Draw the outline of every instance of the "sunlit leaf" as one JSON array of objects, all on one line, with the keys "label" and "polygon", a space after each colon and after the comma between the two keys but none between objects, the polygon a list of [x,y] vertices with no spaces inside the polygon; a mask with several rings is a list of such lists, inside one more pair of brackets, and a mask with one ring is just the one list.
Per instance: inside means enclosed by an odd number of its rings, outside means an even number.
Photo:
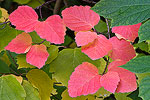
[{"label": "sunlit leaf", "polygon": [[64,22],[68,28],[69,27],[71,30],[78,31],[87,31],[91,29],[92,27],[93,29],[95,25],[98,24],[99,20],[100,20],[100,16],[96,13],[94,11],[90,10],[90,6],[72,6],[74,7],[66,8],[66,9],[62,11],[62,14]]},{"label": "sunlit leaf", "polygon": [[39,68],[43,67],[45,65],[45,61],[46,62],[49,55],[49,54],[46,49],[47,49],[45,45],[41,44],[39,45],[33,45],[29,51],[26,55],[26,61],[30,64],[38,67]]},{"label": "sunlit leaf", "polygon": [[37,89],[34,88],[28,81],[24,80],[22,86],[23,84],[24,89],[26,92],[26,96],[25,100],[40,100],[39,91],[38,93]]},{"label": "sunlit leaf", "polygon": [[27,77],[28,79],[32,84],[34,86],[38,88],[41,100],[49,100],[50,96],[50,94],[52,91],[53,87],[53,83],[51,79],[49,77],[44,71],[38,69],[34,69],[32,70],[27,73]]},{"label": "sunlit leaf", "polygon": [[24,32],[23,33],[18,35],[19,36],[15,36],[17,37],[11,41],[5,48],[6,50],[10,50],[12,52],[19,53],[17,54],[24,53],[25,53],[29,51],[31,47],[32,43],[32,40],[29,34]]},{"label": "sunlit leaf", "polygon": [[123,39],[119,40],[117,37],[113,37],[108,40],[112,43],[112,52],[110,54],[110,58],[112,58],[114,60],[120,59],[121,60],[128,61],[134,57],[136,56],[135,51],[133,47],[130,43],[130,42],[127,41]]},{"label": "sunlit leaf", "polygon": [[83,62],[89,62],[93,64],[98,67],[99,67],[100,63],[100,62],[101,61],[97,60],[94,61],[89,58],[83,53],[82,54],[81,49],[76,48],[74,49],[65,49],[59,52],[58,57],[51,63],[50,64],[50,72],[54,72],[54,76],[58,82],[62,82],[63,84],[63,85],[67,86],[68,82],[68,81],[70,78],[70,76],[76,67]]},{"label": "sunlit leaf", "polygon": [[115,33],[118,38],[120,39],[124,38],[123,39],[129,40],[133,42],[134,42],[134,41],[138,36],[138,31],[141,25],[141,23],[140,23],[133,25],[121,26],[117,26],[112,28],[112,32]]},{"label": "sunlit leaf", "polygon": [[90,63],[86,62],[83,63],[75,68],[75,71],[71,74],[70,79],[68,82],[68,88],[69,96],[74,97],[75,97],[83,95],[94,94],[101,86],[100,82],[100,78],[101,76],[99,75],[97,67]]},{"label": "sunlit leaf", "polygon": [[6,76],[4,76],[0,77],[0,87],[1,85],[0,92],[0,100],[25,100],[26,95],[25,91],[21,85],[16,79],[16,78],[10,75]]}]

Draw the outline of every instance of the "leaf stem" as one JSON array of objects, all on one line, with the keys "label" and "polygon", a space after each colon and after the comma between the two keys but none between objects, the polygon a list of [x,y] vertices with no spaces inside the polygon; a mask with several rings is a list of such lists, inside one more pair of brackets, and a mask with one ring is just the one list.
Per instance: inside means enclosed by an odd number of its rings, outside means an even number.
[{"label": "leaf stem", "polygon": [[109,57],[108,57],[105,68],[102,74],[103,75],[104,75],[107,69],[109,62]]},{"label": "leaf stem", "polygon": [[81,0],[88,3],[96,4],[97,3],[92,0]]},{"label": "leaf stem", "polygon": [[60,10],[61,6],[62,0],[56,0],[55,6],[54,7],[53,14],[58,14]]},{"label": "leaf stem", "polygon": [[[106,20],[105,18],[107,27],[108,31],[107,29],[108,38],[109,40],[111,36],[110,35],[110,31],[109,22],[107,18]],[[108,55],[108,59],[107,59],[105,68],[102,74],[103,76],[105,74],[109,63],[109,59],[110,59]],[[106,58],[105,57],[105,59],[106,59]]]},{"label": "leaf stem", "polygon": [[[18,68],[18,66],[11,54],[9,50],[8,53],[10,56],[15,65],[16,68]],[[18,75],[12,68],[11,70],[17,75]],[[22,76],[22,72],[21,74],[19,70],[18,71],[20,76]]]},{"label": "leaf stem", "polygon": [[107,33],[108,35],[108,39],[110,39],[110,30],[109,23],[108,19],[104,19],[106,20],[107,29],[108,29]]},{"label": "leaf stem", "polygon": [[47,40],[45,39],[39,43],[32,43],[34,44],[38,44],[39,45],[45,42]]}]

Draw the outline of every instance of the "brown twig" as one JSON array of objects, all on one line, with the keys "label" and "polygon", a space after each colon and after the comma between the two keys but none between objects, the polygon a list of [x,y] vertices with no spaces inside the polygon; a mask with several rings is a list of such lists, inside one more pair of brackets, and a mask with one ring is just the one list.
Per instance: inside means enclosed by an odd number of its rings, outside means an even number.
[{"label": "brown twig", "polygon": [[68,4],[68,0],[63,0],[66,7],[68,8],[69,7]]},{"label": "brown twig", "polygon": [[62,0],[57,0],[55,4],[54,11],[53,9],[53,14],[58,14],[60,10],[61,6]]},{"label": "brown twig", "polygon": [[97,3],[92,0],[81,0],[88,3],[96,4]]}]

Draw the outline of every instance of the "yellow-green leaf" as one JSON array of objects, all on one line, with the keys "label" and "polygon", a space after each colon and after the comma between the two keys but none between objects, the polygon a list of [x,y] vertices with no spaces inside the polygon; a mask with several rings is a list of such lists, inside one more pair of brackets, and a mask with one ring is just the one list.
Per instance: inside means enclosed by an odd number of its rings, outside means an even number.
[{"label": "yellow-green leaf", "polygon": [[21,85],[14,76],[10,75],[6,75],[8,76],[4,76],[0,77],[0,88],[1,86],[0,91],[0,100],[25,100],[26,95],[25,91]]},{"label": "yellow-green leaf", "polygon": [[22,86],[23,84],[24,90],[25,88],[26,94],[27,95],[25,99],[26,100],[40,100],[39,92],[37,91],[38,90],[34,88],[28,81],[24,80]]},{"label": "yellow-green leaf", "polygon": [[35,66],[31,65],[30,64],[26,62],[26,55],[25,54],[21,54],[17,56],[17,64],[19,65],[18,68],[18,69],[23,68],[35,68]]},{"label": "yellow-green leaf", "polygon": [[37,69],[34,69],[30,71],[27,73],[27,78],[32,84],[33,85],[38,88],[41,100],[49,100],[50,98],[50,93],[52,92],[53,88],[53,82],[45,72],[41,70]]}]

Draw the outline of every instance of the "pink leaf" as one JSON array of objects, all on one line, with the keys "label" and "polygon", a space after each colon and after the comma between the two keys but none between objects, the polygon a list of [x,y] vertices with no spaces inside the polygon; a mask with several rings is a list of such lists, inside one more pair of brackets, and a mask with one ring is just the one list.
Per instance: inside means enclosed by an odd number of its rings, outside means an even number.
[{"label": "pink leaf", "polygon": [[92,63],[85,62],[75,68],[75,70],[70,77],[70,79],[68,83],[68,91],[70,96],[73,97],[81,96],[82,95],[93,94],[101,87],[100,82],[100,77],[102,77],[98,74],[98,70],[97,67],[91,64]]},{"label": "pink leaf", "polygon": [[12,52],[19,53],[17,54],[24,53],[28,52],[32,45],[32,39],[28,33],[22,32],[24,33],[22,33],[17,36],[16,37],[16,38],[11,41],[5,48],[6,50],[10,50]]},{"label": "pink leaf", "polygon": [[130,42],[127,41],[123,39],[119,40],[117,37],[113,37],[108,40],[112,43],[112,52],[110,53],[110,57],[114,60],[118,59],[126,61],[132,60],[131,59],[136,56],[135,51],[133,47],[130,43]]},{"label": "pink leaf", "polygon": [[108,72],[101,77],[100,80],[101,86],[105,87],[103,88],[113,93],[115,93],[115,92],[117,88],[118,83],[119,85],[120,79],[120,78],[117,72],[108,71],[110,72]]},{"label": "pink leaf", "polygon": [[133,43],[136,38],[137,36],[138,38],[138,31],[141,25],[141,23],[140,23],[133,25],[121,26],[117,26],[112,28],[112,32],[116,34],[116,36],[120,39],[122,38],[132,41]]},{"label": "pink leaf", "polygon": [[74,7],[66,8],[66,9],[62,11],[62,14],[64,22],[68,28],[69,27],[71,30],[78,31],[87,31],[94,27],[97,23],[98,25],[99,19],[100,21],[100,16],[96,13],[94,11],[90,10],[90,6],[72,6]]},{"label": "pink leaf", "polygon": [[49,55],[49,54],[46,49],[46,46],[42,44],[38,45],[33,45],[29,51],[26,56],[26,60],[29,64],[39,67],[37,68],[41,68],[44,64],[45,66],[45,63]]},{"label": "pink leaf", "polygon": [[34,29],[38,22],[38,15],[36,13],[31,7],[27,6],[20,6],[16,9],[18,10],[16,10],[10,14],[9,18],[12,24],[16,26],[16,29],[20,30],[24,30],[26,32],[30,32],[34,31]]},{"label": "pink leaf", "polygon": [[54,43],[59,44],[64,43],[64,38],[66,29],[61,18],[59,17],[61,16],[55,15],[48,17],[46,21],[42,22],[39,22],[39,25],[36,26],[35,30],[40,37],[46,39],[46,40],[52,42],[50,43]]},{"label": "pink leaf", "polygon": [[113,72],[111,71],[116,72],[119,74],[120,80],[119,84],[116,91],[117,93],[120,92],[122,93],[127,92],[131,92],[137,89],[136,77],[135,74],[127,70],[120,67],[117,67],[125,64],[126,64],[126,61],[113,61],[113,62],[109,64],[108,68],[108,72],[109,71]]},{"label": "pink leaf", "polygon": [[87,45],[83,46],[82,47],[81,49],[83,53],[84,53],[93,60],[98,59],[108,54],[109,51],[112,50],[112,44],[108,41],[106,37],[102,35],[98,35],[97,38],[98,39],[96,39],[91,43]]},{"label": "pink leaf", "polygon": [[97,37],[97,33],[89,31],[85,32],[78,32],[76,35],[75,39],[78,46],[83,46],[88,44],[89,43],[93,42]]}]

